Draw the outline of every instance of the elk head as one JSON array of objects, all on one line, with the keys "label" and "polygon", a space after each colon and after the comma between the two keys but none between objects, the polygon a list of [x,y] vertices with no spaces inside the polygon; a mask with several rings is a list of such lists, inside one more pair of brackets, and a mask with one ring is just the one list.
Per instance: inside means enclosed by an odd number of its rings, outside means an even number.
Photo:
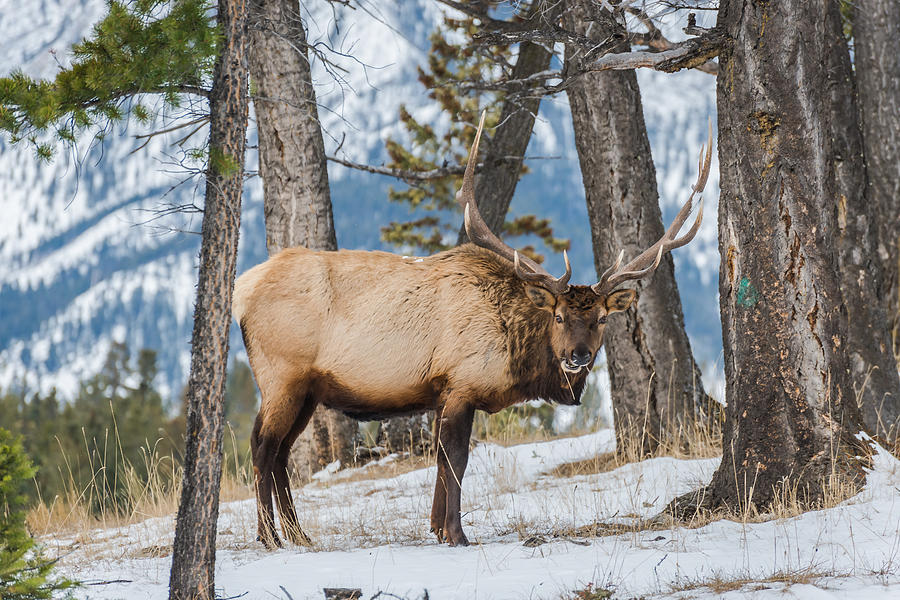
[{"label": "elk head", "polygon": [[559,278],[553,276],[537,263],[513,249],[492,232],[479,213],[474,193],[474,170],[485,116],[483,112],[470,153],[461,188],[457,194],[457,200],[464,210],[467,235],[472,243],[490,250],[512,262],[517,276],[522,282],[524,293],[536,307],[546,312],[550,323],[550,344],[553,355],[559,362],[560,367],[565,373],[577,374],[590,369],[602,344],[604,329],[609,315],[628,309],[636,298],[636,291],[629,289],[618,289],[623,283],[648,276],[657,268],[664,254],[691,241],[700,227],[703,211],[701,197],[696,219],[689,231],[683,237],[676,237],[691,212],[694,196],[704,189],[708,176],[711,158],[712,135],[711,124],[706,151],[701,150],[698,179],[692,187],[692,193],[662,237],[655,243],[623,267],[624,250],[620,251],[614,264],[602,274],[599,281],[591,286],[569,285],[571,267],[566,251],[564,255],[566,272]]}]

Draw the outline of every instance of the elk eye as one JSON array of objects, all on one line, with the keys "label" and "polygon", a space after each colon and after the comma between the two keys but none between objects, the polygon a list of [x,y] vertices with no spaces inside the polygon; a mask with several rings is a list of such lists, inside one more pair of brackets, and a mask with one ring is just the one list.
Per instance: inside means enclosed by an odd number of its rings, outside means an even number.
[{"label": "elk eye", "polygon": [[557,323],[562,323],[563,321],[563,319],[561,315],[557,314],[555,317],[555,319]]},{"label": "elk eye", "polygon": [[598,318],[598,323],[601,324],[605,324],[607,321],[607,316],[605,315],[603,315]]}]

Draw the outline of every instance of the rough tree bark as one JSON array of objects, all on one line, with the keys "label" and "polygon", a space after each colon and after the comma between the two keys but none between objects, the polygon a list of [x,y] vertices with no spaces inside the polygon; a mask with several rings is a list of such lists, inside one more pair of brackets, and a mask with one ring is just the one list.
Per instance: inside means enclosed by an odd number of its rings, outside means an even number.
[{"label": "rough tree bark", "polygon": [[[257,91],[253,99],[257,118],[259,141],[259,171],[263,184],[267,250],[271,256],[288,247],[301,246],[321,250],[337,250],[324,146],[307,53],[307,43],[298,0],[250,0],[250,72]],[[353,461],[358,427],[356,422],[341,413],[319,406],[305,432],[298,438],[292,457],[299,476],[306,477],[337,459],[345,465]]]},{"label": "rough tree bark", "polygon": [[[868,271],[861,281],[875,283],[875,294],[866,302],[876,305],[876,323],[880,315],[887,320],[887,332],[878,332],[878,343],[869,343],[869,348],[881,350],[881,346],[889,342],[892,356],[900,355],[900,263],[900,35],[900,3],[895,0],[859,0],[854,3],[853,32],[855,43],[855,68],[868,184],[864,194],[848,195],[847,212],[865,214],[874,231],[864,234],[850,230],[848,239],[861,241],[858,274]],[[900,413],[900,395],[896,387],[896,364],[892,373],[886,373],[892,362],[883,356],[881,362],[870,362],[882,372],[872,372],[879,379],[866,387],[861,404],[864,421],[871,430],[897,444]],[[858,140],[853,138],[854,146],[845,152],[855,170],[858,162]],[[865,365],[863,361],[854,360],[854,371],[860,371]],[[873,282],[872,275],[880,277]]]},{"label": "rough tree bark", "polygon": [[[597,277],[613,263],[621,249],[628,260],[654,243],[665,233],[659,207],[654,165],[642,110],[640,92],[634,70],[589,73],[572,80],[567,88],[590,223]],[[703,388],[700,370],[695,362],[687,335],[671,255],[666,253],[653,277],[637,282],[638,298],[636,307],[608,323],[604,340],[609,373],[618,451],[634,446],[641,455],[652,454],[663,441],[678,439],[679,428],[690,427],[710,401]],[[599,42],[624,31],[610,13],[589,0],[569,0],[565,17],[567,28],[589,36]],[[583,51],[567,47],[567,65],[576,66]],[[630,46],[626,40],[612,52],[629,52]]]},{"label": "rough tree bark", "polygon": [[721,53],[717,92],[721,192],[719,208],[720,288],[727,403],[723,459],[707,488],[677,500],[671,509],[680,514],[697,506],[741,508],[766,506],[782,491],[795,492],[802,503],[814,504],[823,500],[835,480],[862,483],[865,446],[855,437],[863,424],[855,401],[847,351],[847,313],[842,299],[838,269],[838,216],[839,184],[836,164],[843,149],[835,146],[829,93],[831,64],[826,59],[839,29],[838,4],[795,0],[763,4],[752,0],[725,0],[720,4],[719,23],[731,39],[731,48]]},{"label": "rough tree bark", "polygon": [[[508,97],[503,103],[498,125],[485,154],[483,167],[476,181],[476,196],[480,213],[491,230],[499,235],[502,231],[513,195],[520,176],[526,150],[532,134],[535,119],[540,107],[541,96],[537,94],[533,96],[515,94]],[[524,79],[548,69],[553,55],[542,45],[523,41],[510,79]],[[532,13],[529,18],[552,23],[559,13],[559,3],[533,2],[531,9]],[[467,243],[468,239],[463,225],[459,231],[458,244]]]},{"label": "rough tree bark", "polygon": [[215,548],[223,447],[224,397],[231,317],[231,303],[236,264],[248,112],[248,74],[246,54],[246,3],[242,0],[219,0],[217,16],[222,35],[209,98],[210,108],[209,166],[207,172],[198,286],[192,339],[191,368],[187,392],[188,406],[184,473],[173,548],[169,596],[171,600],[214,599]]}]

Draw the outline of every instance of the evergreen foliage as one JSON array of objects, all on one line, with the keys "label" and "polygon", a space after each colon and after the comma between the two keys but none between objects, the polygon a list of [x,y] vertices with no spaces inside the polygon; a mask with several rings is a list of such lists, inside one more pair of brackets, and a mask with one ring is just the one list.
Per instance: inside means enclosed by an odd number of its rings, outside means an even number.
[{"label": "evergreen foliage", "polygon": [[73,587],[73,582],[52,576],[54,561],[47,560],[35,546],[34,540],[28,534],[25,524],[26,489],[37,471],[25,453],[20,438],[16,438],[6,429],[0,428],[0,598],[7,600],[35,600],[51,598],[55,592]]},{"label": "evergreen foliage", "polygon": [[101,139],[109,125],[122,120],[130,114],[142,122],[151,121],[154,112],[138,97],[142,94],[162,94],[162,108],[178,108],[182,92],[205,94],[203,86],[209,79],[216,54],[217,32],[211,17],[209,0],[108,0],[108,14],[94,26],[92,36],[73,46],[72,66],[60,69],[52,80],[33,79],[19,70],[0,80],[0,131],[6,132],[14,143],[26,139],[33,144],[40,159],[49,160],[53,154],[53,148],[42,134],[53,133],[59,141],[74,145],[78,134],[86,130],[94,130],[96,139]]},{"label": "evergreen foliage", "polygon": [[0,398],[0,412],[24,438],[26,448],[40,468],[35,493],[48,500],[76,491],[89,491],[92,510],[121,512],[129,509],[127,487],[131,479],[146,480],[152,469],[158,469],[150,457],[166,456],[171,462],[179,453],[182,431],[177,428],[153,382],[157,374],[156,352],[141,349],[137,357],[137,368],[132,368],[128,348],[122,343],[112,343],[101,371],[82,382],[77,396],[70,402],[60,402],[55,390],[46,395],[8,392]]},{"label": "evergreen foliage", "polygon": [[[121,514],[131,510],[135,492],[151,480],[165,487],[177,485],[177,472],[183,456],[184,405],[165,402],[154,382],[158,371],[155,351],[143,349],[133,358],[125,344],[113,343],[100,370],[83,381],[75,398],[62,401],[54,389],[45,394],[10,390],[0,394],[0,422],[22,435],[25,448],[39,470],[34,483],[24,489],[30,503],[41,498],[50,505],[56,497],[71,500],[73,495],[87,498],[91,512]],[[249,439],[258,405],[255,385],[249,368],[244,362],[234,360],[226,385],[226,417],[229,423],[231,441],[225,447],[227,463],[231,469],[245,468],[249,459]]]},{"label": "evergreen foliage", "polygon": [[[427,171],[453,165],[465,165],[482,109],[486,110],[485,131],[489,132],[497,125],[504,96],[502,92],[465,91],[465,84],[497,78],[498,72],[508,77],[515,55],[510,45],[489,46],[475,43],[478,26],[474,18],[467,16],[459,19],[445,16],[441,27],[431,34],[427,69],[418,68],[418,79],[449,120],[449,126],[440,134],[430,125],[418,122],[403,105],[398,114],[409,138],[408,147],[393,138],[386,139],[386,148],[390,158],[388,167],[412,171]],[[389,200],[409,204],[411,212],[428,213],[406,222],[393,222],[382,228],[382,239],[395,246],[418,248],[429,253],[448,249],[455,244],[460,212],[454,194],[461,184],[462,175],[453,175],[409,186],[405,189],[389,188]],[[507,222],[504,227],[503,236],[537,235],[551,251],[558,252],[569,248],[569,240],[555,238],[549,220],[526,215]],[[522,250],[540,263],[544,259],[529,245]],[[482,140],[482,147],[490,148],[490,140]],[[528,173],[524,164],[520,176]]]}]

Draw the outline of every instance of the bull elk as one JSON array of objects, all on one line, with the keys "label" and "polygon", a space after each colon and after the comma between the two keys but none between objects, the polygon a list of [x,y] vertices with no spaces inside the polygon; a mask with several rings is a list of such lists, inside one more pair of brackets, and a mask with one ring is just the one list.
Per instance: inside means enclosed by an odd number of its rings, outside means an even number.
[{"label": "bull elk", "polygon": [[474,171],[483,122],[482,116],[457,198],[464,211],[469,243],[428,257],[412,258],[376,251],[311,251],[302,247],[286,249],[243,274],[235,284],[233,309],[263,401],[250,439],[256,484],[259,539],[269,547],[282,544],[274,527],[273,493],[277,501],[283,533],[292,543],[309,543],[299,524],[290,491],[287,466],[290,449],[319,403],[366,421],[434,409],[438,424],[437,476],[430,522],[437,539],[453,545],[468,545],[460,520],[460,494],[475,409],[492,413],[535,397],[576,406],[600,346],[608,314],[628,309],[637,294],[619,285],[652,274],[664,253],[688,243],[696,234],[702,219],[702,199],[695,223],[683,237],[675,237],[690,214],[694,194],[703,190],[709,170],[711,148],[701,157],[700,172],[691,194],[662,238],[623,267],[623,252],[594,286],[570,285],[571,267],[565,254],[566,273],[557,279],[529,257],[522,256],[491,232],[480,215],[474,195]]}]

